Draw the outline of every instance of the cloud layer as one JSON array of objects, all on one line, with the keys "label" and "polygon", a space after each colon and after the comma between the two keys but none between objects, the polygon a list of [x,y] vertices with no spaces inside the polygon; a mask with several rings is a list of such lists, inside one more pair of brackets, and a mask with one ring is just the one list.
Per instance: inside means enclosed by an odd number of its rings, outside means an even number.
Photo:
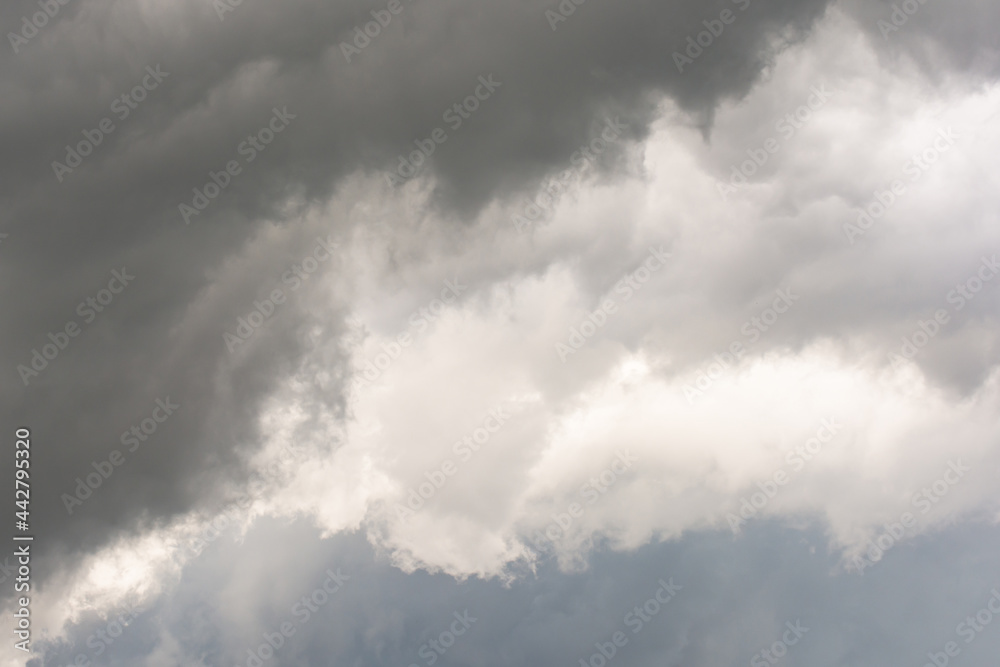
[{"label": "cloud layer", "polygon": [[[0,15],[17,38],[3,57],[2,258],[6,373],[0,380],[3,421],[32,428],[36,664],[68,664],[123,608],[139,611],[108,660],[129,664],[244,664],[259,637],[289,615],[296,596],[316,589],[335,555],[354,578],[275,662],[335,655],[352,662],[424,664],[418,648],[454,613],[478,605],[484,618],[441,661],[576,662],[613,634],[631,603],[653,596],[660,577],[690,582],[663,613],[663,628],[620,647],[636,664],[743,664],[780,637],[786,620],[816,623],[795,661],[863,665],[938,650],[967,606],[991,593],[986,557],[995,535],[1000,392],[995,157],[998,152],[996,7],[978,3],[896,5],[822,2],[416,3],[118,3],[82,0],[65,6],[27,37],[36,5],[10,5]],[[841,633],[831,631],[860,601],[872,608]],[[915,601],[904,582],[914,576],[932,580]],[[941,605],[904,624],[908,609]]]}]

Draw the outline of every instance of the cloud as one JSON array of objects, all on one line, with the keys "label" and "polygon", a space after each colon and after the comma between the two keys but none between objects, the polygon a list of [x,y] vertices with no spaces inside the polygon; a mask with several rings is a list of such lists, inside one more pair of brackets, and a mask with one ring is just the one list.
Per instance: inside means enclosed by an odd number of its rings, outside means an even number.
[{"label": "cloud", "polygon": [[[292,575],[260,592],[265,565],[243,557],[221,584],[199,570],[229,548],[206,532],[219,517],[250,542],[269,521],[295,522],[306,562],[349,537],[358,566],[377,558],[380,578],[416,587],[453,578],[493,601],[532,576],[563,583],[586,575],[598,554],[621,569],[653,552],[710,553],[721,572],[735,515],[744,540],[805,534],[840,582],[857,562],[879,539],[909,511],[917,520],[896,543],[930,545],[960,520],[990,535],[997,511],[989,474],[996,466],[998,356],[993,163],[997,148],[994,7],[967,2],[956,12],[928,2],[885,38],[876,22],[895,11],[890,4],[827,6],[825,2],[585,3],[552,24],[558,3],[407,3],[349,63],[342,48],[383,6],[243,3],[220,17],[209,3],[123,5],[97,1],[67,4],[32,39],[0,58],[5,104],[0,131],[12,151],[0,162],[5,304],[1,414],[8,423],[29,424],[40,453],[33,466],[39,630],[48,651],[63,651],[131,598],[150,611],[127,643],[148,664],[213,664],[216,654],[237,655],[264,630],[244,630],[288,612],[285,596],[318,584]],[[659,655],[717,664],[776,631],[797,612],[785,604],[750,633],[734,612],[725,642],[713,648],[690,611]],[[344,655],[370,661],[408,660],[426,636],[412,628],[410,610],[379,618]],[[70,514],[65,500],[167,397],[181,406]],[[563,628],[549,609],[516,631],[534,648],[504,648],[511,661],[567,656],[569,642],[545,644],[542,628],[564,630],[590,656],[591,633]],[[552,607],[618,602],[576,581]],[[816,656],[849,656],[859,634],[819,640]],[[96,144],[70,173],[52,169],[82,142]],[[113,270],[136,276],[126,289],[101,302]],[[838,431],[808,460],[801,449],[833,422]],[[422,163],[406,183],[386,182],[401,162]],[[193,599],[191,577],[205,582],[214,610]],[[370,610],[379,598],[349,593],[345,606]],[[0,19],[16,30],[27,8],[10,6]],[[761,542],[745,559],[755,566],[775,549]],[[61,333],[71,337],[52,359],[42,353]],[[208,632],[180,621],[196,606]],[[610,121],[622,131],[595,146]],[[883,556],[910,567],[896,545]],[[269,544],[265,557],[280,560],[286,549]]]}]

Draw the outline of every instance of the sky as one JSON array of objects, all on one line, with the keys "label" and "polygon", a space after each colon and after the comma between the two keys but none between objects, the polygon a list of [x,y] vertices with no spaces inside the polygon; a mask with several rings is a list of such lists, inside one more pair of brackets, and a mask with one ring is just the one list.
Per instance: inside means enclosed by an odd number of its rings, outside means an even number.
[{"label": "sky", "polygon": [[1000,170],[1000,4],[983,0],[663,0],[341,0],[139,0],[17,0],[0,7],[0,146],[0,420],[4,425],[3,497],[30,486],[30,502],[12,508],[8,539],[0,565],[1,667],[178,666],[735,666],[984,665],[1000,651],[1000,501],[995,482],[1000,466]]}]

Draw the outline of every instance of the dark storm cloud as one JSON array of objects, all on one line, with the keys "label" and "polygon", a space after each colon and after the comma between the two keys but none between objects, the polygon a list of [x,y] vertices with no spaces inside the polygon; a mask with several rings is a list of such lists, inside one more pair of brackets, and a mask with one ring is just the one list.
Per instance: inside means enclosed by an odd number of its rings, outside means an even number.
[{"label": "dark storm cloud", "polygon": [[[64,644],[46,646],[46,664],[67,665],[77,654],[101,652],[100,664],[131,665],[157,654],[165,665],[201,660],[207,665],[246,665],[250,655],[286,621],[296,630],[266,664],[313,664],[428,665],[432,653],[439,665],[578,665],[608,646],[617,631],[625,634],[610,665],[745,665],[777,642],[790,640],[780,664],[924,665],[927,652],[940,652],[949,640],[959,644],[964,661],[986,660],[1000,645],[1000,618],[971,634],[956,635],[957,626],[985,606],[999,583],[991,558],[1000,538],[994,528],[967,526],[894,548],[863,576],[843,573],[817,528],[791,529],[772,523],[753,524],[736,540],[729,534],[702,534],[671,543],[654,544],[626,554],[597,550],[587,571],[570,575],[547,564],[508,585],[496,580],[459,580],[422,573],[407,576],[381,560],[357,534],[319,543],[309,528],[265,522],[253,531],[241,547],[223,539],[186,573],[176,592],[146,610],[111,644],[100,637],[110,621],[93,619],[75,626]],[[339,591],[324,597],[307,616],[302,598],[321,588],[329,570],[349,577]],[[466,611],[475,621],[441,656],[430,644]]]},{"label": "dark storm cloud", "polygon": [[[773,54],[774,35],[801,36],[824,11],[825,2],[751,2],[744,11],[731,2],[587,2],[553,31],[544,13],[556,4],[434,1],[411,3],[351,64],[338,46],[382,4],[244,3],[220,20],[210,3],[124,5],[110,2],[71,0],[28,40],[0,56],[4,103],[0,124],[4,152],[0,170],[3,298],[2,422],[31,425],[36,445],[34,524],[45,537],[38,550],[63,556],[95,547],[139,517],[152,521],[189,508],[205,495],[216,496],[238,467],[240,451],[255,447],[257,407],[279,379],[294,371],[305,340],[300,325],[310,318],[293,299],[253,352],[234,361],[221,338],[311,245],[316,235],[349,229],[348,211],[311,225],[282,207],[292,196],[302,203],[326,197],[348,173],[364,170],[380,173],[442,126],[450,138],[434,155],[433,172],[440,180],[439,201],[447,211],[469,212],[498,194],[529,188],[550,169],[560,168],[609,116],[621,115],[641,138],[662,93],[706,119],[717,100],[745,93]],[[61,499],[116,448],[121,434],[151,415],[156,399],[168,397],[182,407],[70,518]],[[727,7],[738,19],[681,75],[671,56]],[[441,113],[475,92],[480,78],[493,75],[502,85],[459,129],[446,126]],[[201,188],[232,160],[242,169],[188,226],[177,206],[196,203],[192,188]],[[26,387],[18,371],[71,321],[82,329]],[[116,269],[136,276],[91,322],[77,304],[100,296]],[[292,120],[250,163],[241,143],[270,124],[275,109]],[[35,3],[6,4],[0,22],[13,32],[38,9]],[[266,220],[294,230],[269,252],[260,251]],[[77,166],[65,147],[85,140],[85,132],[102,140]],[[249,259],[232,259],[252,246]],[[327,408],[341,409],[335,396]]]}]

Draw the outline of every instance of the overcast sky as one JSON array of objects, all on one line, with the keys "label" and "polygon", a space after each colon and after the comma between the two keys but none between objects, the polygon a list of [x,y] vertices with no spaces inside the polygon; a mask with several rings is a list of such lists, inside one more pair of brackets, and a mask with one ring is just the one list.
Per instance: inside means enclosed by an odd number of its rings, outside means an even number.
[{"label": "overcast sky", "polygon": [[[1000,4],[986,0],[663,0],[287,0],[141,0],[15,0],[0,7],[0,293],[0,414],[6,447],[0,493],[15,497],[15,429],[30,429],[31,652],[18,650],[10,631],[0,651],[2,667],[135,666],[685,665],[984,665],[1000,651],[1000,499],[995,481],[1000,470]],[[0,568],[3,625],[14,626],[16,556]]]}]

